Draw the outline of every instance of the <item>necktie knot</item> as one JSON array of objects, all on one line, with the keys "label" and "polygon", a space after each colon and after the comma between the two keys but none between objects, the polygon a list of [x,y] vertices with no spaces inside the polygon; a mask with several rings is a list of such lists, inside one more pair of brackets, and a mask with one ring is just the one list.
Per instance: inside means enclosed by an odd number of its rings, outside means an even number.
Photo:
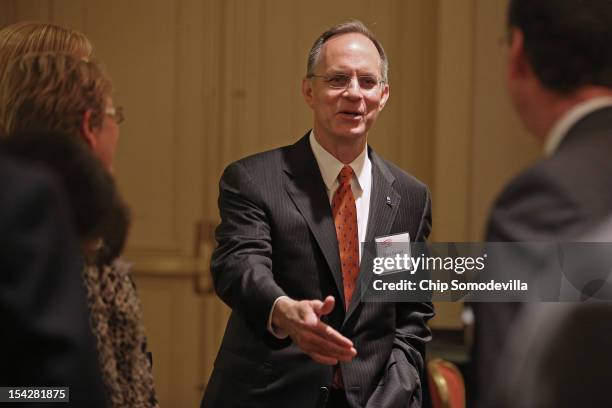
[{"label": "necktie knot", "polygon": [[346,165],[341,169],[341,170],[338,176],[338,177],[340,184],[349,184],[352,177],[354,173],[352,168],[350,166]]}]

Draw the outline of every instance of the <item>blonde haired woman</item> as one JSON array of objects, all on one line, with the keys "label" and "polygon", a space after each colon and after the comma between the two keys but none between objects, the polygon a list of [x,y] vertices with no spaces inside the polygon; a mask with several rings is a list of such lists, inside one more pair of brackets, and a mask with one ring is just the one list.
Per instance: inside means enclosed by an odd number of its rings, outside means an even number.
[{"label": "blonde haired woman", "polygon": [[[52,24],[22,22],[0,29],[0,136],[11,138],[17,132],[21,134],[43,130],[84,142],[107,169],[111,169],[115,145],[118,137],[118,124],[122,119],[121,112],[113,106],[111,97],[112,83],[96,63],[87,60],[91,53],[91,44],[83,34]],[[129,222],[126,213],[119,212],[100,236],[81,236],[84,258],[86,262],[84,273],[93,332],[96,337],[101,370],[107,389],[109,402],[111,407],[142,408],[157,407],[151,364],[146,352],[146,340],[142,323],[140,304],[126,264],[117,259],[122,249]],[[52,144],[40,141],[35,147],[33,142],[27,148],[52,151]],[[74,214],[78,220],[80,209],[75,205]]]}]

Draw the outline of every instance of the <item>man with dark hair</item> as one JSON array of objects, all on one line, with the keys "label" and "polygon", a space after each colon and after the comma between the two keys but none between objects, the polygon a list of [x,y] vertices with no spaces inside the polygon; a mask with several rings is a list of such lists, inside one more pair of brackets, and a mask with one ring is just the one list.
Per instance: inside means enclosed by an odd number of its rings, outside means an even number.
[{"label": "man with dark hair", "polygon": [[334,27],[320,36],[311,49],[302,89],[305,100],[314,113],[314,126],[296,144],[245,158],[228,166],[221,179],[219,204],[222,221],[216,232],[218,246],[213,255],[211,268],[217,294],[233,309],[201,407],[320,407],[420,407],[424,346],[431,336],[426,321],[434,315],[431,303],[366,303],[362,301],[363,288],[371,274],[371,256],[361,252],[359,242],[373,242],[374,238],[399,234],[421,242],[428,236],[431,226],[430,199],[427,187],[410,175],[376,155],[367,145],[367,135],[388,99],[387,59],[382,46],[361,22],[351,21]]},{"label": "man with dark hair", "polygon": [[[509,6],[509,44],[507,70],[507,87],[516,110],[525,126],[543,144],[545,157],[513,180],[494,203],[487,230],[487,241],[572,241],[602,221],[612,210],[612,3],[605,0],[512,0]],[[510,328],[521,308],[519,303],[475,304],[476,329],[475,334],[474,361],[477,400],[483,396],[499,369],[497,362],[511,332]]]}]

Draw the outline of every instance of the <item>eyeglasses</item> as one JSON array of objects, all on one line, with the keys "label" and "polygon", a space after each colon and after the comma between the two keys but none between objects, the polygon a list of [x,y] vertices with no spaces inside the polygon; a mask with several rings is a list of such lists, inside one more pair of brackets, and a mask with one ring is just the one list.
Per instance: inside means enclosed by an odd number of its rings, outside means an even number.
[{"label": "eyeglasses", "polygon": [[122,107],[107,107],[104,112],[107,115],[113,117],[115,121],[117,124],[121,124],[125,119],[124,111]]},{"label": "eyeglasses", "polygon": [[[332,89],[341,90],[347,89],[352,83],[354,77],[344,74],[337,73],[325,76],[317,75],[309,75],[309,77],[321,78],[328,87]],[[370,91],[376,89],[381,84],[386,82],[373,75],[362,75],[356,77],[359,86],[361,90]]]}]

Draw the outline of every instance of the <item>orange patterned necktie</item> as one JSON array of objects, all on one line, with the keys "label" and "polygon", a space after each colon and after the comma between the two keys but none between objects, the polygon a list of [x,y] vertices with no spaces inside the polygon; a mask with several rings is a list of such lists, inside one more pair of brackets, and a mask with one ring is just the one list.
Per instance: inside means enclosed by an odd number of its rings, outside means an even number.
[{"label": "orange patterned necktie", "polygon": [[332,202],[332,210],[339,247],[345,299],[345,307],[347,310],[351,301],[359,271],[359,243],[357,221],[357,214],[355,200],[351,187],[350,181],[354,173],[350,166],[345,165],[340,172],[338,178],[340,184],[333,197]]}]

